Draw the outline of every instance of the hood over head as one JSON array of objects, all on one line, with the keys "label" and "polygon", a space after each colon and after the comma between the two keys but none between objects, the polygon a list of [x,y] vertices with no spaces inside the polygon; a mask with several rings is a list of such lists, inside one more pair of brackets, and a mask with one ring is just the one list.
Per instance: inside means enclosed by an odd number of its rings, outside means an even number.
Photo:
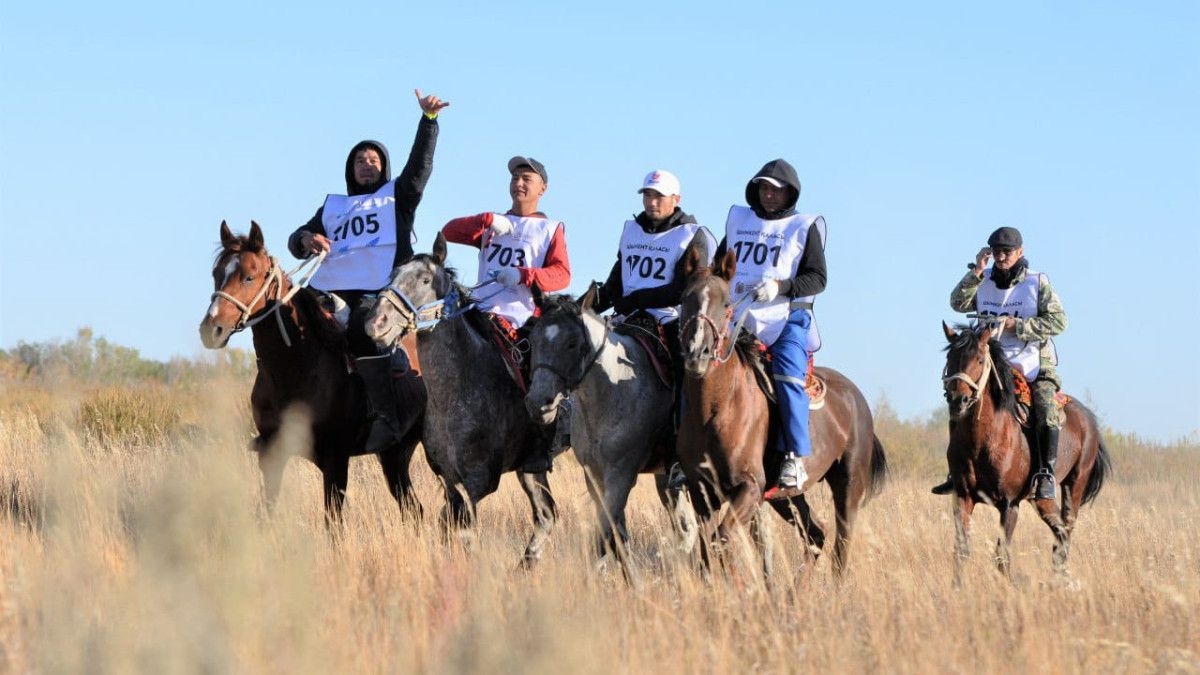
[{"label": "hood over head", "polygon": [[[792,165],[783,159],[775,159],[765,164],[746,185],[745,197],[748,204],[760,218],[769,219],[776,219],[788,216],[793,214],[801,191],[801,185],[796,171]],[[790,197],[784,209],[774,213],[765,213],[759,200],[757,183],[758,179],[768,179],[774,184],[789,188]]]},{"label": "hood over head", "polygon": [[[390,169],[390,159],[387,149],[382,143],[372,140],[362,140],[352,147],[347,158],[345,168],[345,176],[347,188],[347,194],[351,196],[363,194],[369,194],[377,190],[384,184],[391,180]],[[365,148],[370,148],[379,153],[382,161],[382,170],[380,178],[376,185],[359,187],[356,183],[353,170],[354,160],[356,153]]]}]

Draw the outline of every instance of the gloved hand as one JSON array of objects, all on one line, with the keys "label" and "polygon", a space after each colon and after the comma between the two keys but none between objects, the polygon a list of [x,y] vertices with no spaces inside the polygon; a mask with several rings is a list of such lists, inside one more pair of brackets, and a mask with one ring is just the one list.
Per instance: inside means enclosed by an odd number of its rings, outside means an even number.
[{"label": "gloved hand", "polygon": [[495,279],[498,283],[506,287],[511,288],[516,287],[520,282],[520,271],[515,268],[504,268],[497,273]]},{"label": "gloved hand", "polygon": [[755,289],[755,301],[760,302],[770,302],[776,299],[779,295],[779,283],[774,280],[765,280]]},{"label": "gloved hand", "polygon": [[513,223],[506,216],[499,214],[492,214],[492,223],[490,227],[491,236],[501,236],[509,234],[513,231],[514,227]]}]

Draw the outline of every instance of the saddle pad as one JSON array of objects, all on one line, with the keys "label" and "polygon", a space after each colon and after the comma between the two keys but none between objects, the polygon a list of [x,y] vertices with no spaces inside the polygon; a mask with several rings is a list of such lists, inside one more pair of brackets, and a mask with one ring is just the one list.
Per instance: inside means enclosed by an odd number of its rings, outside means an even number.
[{"label": "saddle pad", "polygon": [[614,325],[613,330],[618,333],[632,338],[642,347],[650,361],[660,381],[667,387],[673,387],[672,377],[670,369],[670,356],[662,328],[654,321],[653,331],[650,327],[639,322],[629,322]]}]

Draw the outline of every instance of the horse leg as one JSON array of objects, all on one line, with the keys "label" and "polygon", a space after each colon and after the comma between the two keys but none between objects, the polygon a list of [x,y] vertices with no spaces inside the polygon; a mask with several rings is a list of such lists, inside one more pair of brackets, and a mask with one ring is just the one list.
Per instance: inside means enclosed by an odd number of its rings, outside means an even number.
[{"label": "horse leg", "polygon": [[774,534],[770,517],[770,506],[764,502],[759,507],[757,512],[754,516],[751,525],[752,536],[763,558],[763,571],[765,582],[770,585],[774,576]]},{"label": "horse leg", "polygon": [[959,493],[954,500],[955,516],[955,556],[954,585],[959,588],[962,584],[962,574],[963,568],[969,556],[969,541],[970,521],[974,506],[974,501],[970,496],[964,493]]},{"label": "horse leg", "polygon": [[868,480],[868,476],[862,476],[860,480],[851,481],[845,460],[838,460],[825,476],[831,491],[834,502],[836,517],[835,521],[836,529],[832,563],[835,575],[839,579],[843,577],[848,563],[848,549],[858,510],[863,498]]},{"label": "horse leg", "polygon": [[[717,529],[720,541],[724,545],[728,545],[732,542],[735,535],[742,527],[751,526],[759,511],[762,501],[763,486],[754,480],[741,482],[733,488],[729,506]],[[739,544],[744,541],[739,538]]]},{"label": "horse leg", "polygon": [[996,562],[998,570],[1008,579],[1012,581],[1011,566],[1011,558],[1010,545],[1018,517],[1019,500],[997,504],[1000,520],[1000,524],[1003,530],[1002,537],[997,539],[996,548]]},{"label": "horse leg", "polygon": [[528,568],[540,559],[543,549],[553,527],[557,514],[556,505],[551,493],[546,473],[530,474],[518,472],[519,481],[529,500],[534,520],[534,531],[523,555],[522,566]]},{"label": "horse leg", "polygon": [[786,500],[774,500],[768,503],[783,519],[794,527],[798,527],[802,536],[806,543],[805,550],[805,566],[816,563],[825,542],[824,526],[812,513],[803,493]]},{"label": "horse leg", "polygon": [[698,526],[695,510],[691,508],[690,496],[684,490],[676,493],[668,488],[668,474],[655,474],[656,491],[661,502],[671,515],[674,528],[680,539],[679,552],[685,555],[689,554],[694,548],[697,540]]},{"label": "horse leg", "polygon": [[326,513],[326,522],[328,526],[342,525],[342,510],[344,505],[348,480],[348,471],[349,459],[347,455],[323,461],[319,466],[323,475],[324,498]]},{"label": "horse leg", "polygon": [[1066,528],[1053,500],[1048,499],[1044,500],[1034,500],[1034,505],[1043,521],[1051,530],[1056,540],[1052,555],[1052,563],[1055,573],[1061,576],[1067,576],[1067,563],[1070,545],[1070,535]]},{"label": "horse leg", "polygon": [[616,470],[611,472],[605,477],[601,511],[602,540],[599,551],[602,555],[606,550],[611,550],[624,567],[627,563],[626,548],[628,540],[625,518],[625,509],[629,495],[638,475]]},{"label": "horse leg", "polygon": [[258,463],[263,481],[263,495],[265,512],[269,515],[272,511],[280,493],[282,480],[288,457],[284,453],[269,449],[269,444],[260,438],[255,440],[256,450],[258,454]]},{"label": "horse leg", "polygon": [[712,492],[712,487],[705,482],[701,481],[694,484],[689,484],[688,488],[697,518],[700,524],[698,537],[700,545],[701,563],[703,569],[706,574],[711,572],[712,559],[716,552],[717,545],[715,540],[717,519],[720,513],[720,503]]},{"label": "horse leg", "polygon": [[421,506],[413,490],[409,469],[412,455],[420,435],[410,432],[401,442],[386,450],[376,454],[390,492],[400,508],[402,515],[411,515],[418,519],[423,515]]}]

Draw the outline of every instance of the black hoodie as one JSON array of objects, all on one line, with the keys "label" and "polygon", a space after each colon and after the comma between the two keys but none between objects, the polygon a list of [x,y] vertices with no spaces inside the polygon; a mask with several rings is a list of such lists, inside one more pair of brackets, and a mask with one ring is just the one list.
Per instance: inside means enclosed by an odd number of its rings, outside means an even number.
[{"label": "black hoodie", "polygon": [[[638,309],[646,309],[670,307],[680,304],[686,285],[686,276],[683,271],[684,256],[680,257],[676,264],[672,281],[654,288],[639,289],[626,296],[623,292],[621,255],[618,250],[617,260],[600,290],[594,310],[598,313],[613,307],[620,314],[627,315]],[[643,211],[634,219],[646,233],[660,233],[684,224],[693,224],[697,222],[695,218],[676,207],[671,216],[656,226]]]},{"label": "black hoodie", "polygon": [[[795,207],[801,191],[801,184],[794,168],[786,160],[776,159],[765,164],[746,185],[745,192],[746,201],[757,216],[765,220],[776,220],[796,214]],[[815,222],[809,229],[806,245],[794,278],[779,280],[781,295],[795,298],[815,295],[825,290],[827,275],[824,248],[825,243]],[[790,197],[783,209],[769,213],[764,211],[758,196],[758,185],[754,180],[761,177],[775,178],[788,188]],[[726,240],[722,237],[713,260],[719,260],[726,252]],[[818,241],[820,245],[810,245]]]},{"label": "black hoodie", "polygon": [[[393,265],[399,265],[412,257],[411,234],[415,218],[415,212],[431,173],[438,132],[438,123],[422,115],[408,159],[395,183],[396,252]],[[391,163],[386,147],[381,143],[371,140],[364,140],[356,144],[349,152],[345,166],[345,177],[348,195],[371,194],[391,179]],[[354,179],[353,168],[355,153],[364,148],[373,148],[379,153],[382,161],[382,172],[380,180],[376,185],[359,187]],[[326,236],[322,221],[323,204],[310,220],[291,234],[288,241],[288,249],[297,259],[305,256],[300,244],[300,238],[305,231]],[[379,289],[338,289],[374,291]]]}]

